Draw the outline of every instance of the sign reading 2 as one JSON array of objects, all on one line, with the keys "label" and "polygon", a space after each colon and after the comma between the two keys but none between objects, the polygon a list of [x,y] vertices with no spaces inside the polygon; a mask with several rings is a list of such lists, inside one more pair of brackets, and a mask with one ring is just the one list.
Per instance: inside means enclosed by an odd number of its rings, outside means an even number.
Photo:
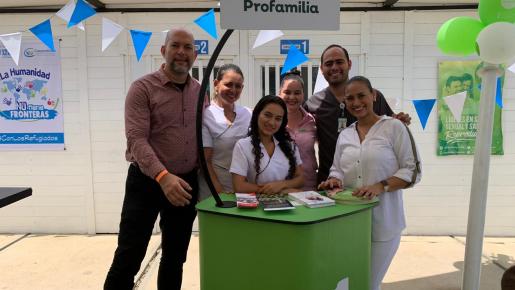
[{"label": "sign reading 2", "polygon": [[195,49],[198,55],[207,55],[209,52],[208,40],[195,40]]}]

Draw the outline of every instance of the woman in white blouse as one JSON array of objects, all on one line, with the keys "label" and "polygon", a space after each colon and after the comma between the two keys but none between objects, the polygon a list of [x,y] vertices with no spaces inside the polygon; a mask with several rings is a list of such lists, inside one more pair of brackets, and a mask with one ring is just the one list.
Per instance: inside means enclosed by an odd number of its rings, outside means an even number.
[{"label": "woman in white blouse", "polygon": [[249,136],[238,141],[234,149],[230,171],[233,175],[233,184],[235,192],[253,192],[263,194],[275,194],[296,191],[304,185],[301,163],[299,152],[286,129],[288,120],[286,104],[280,97],[268,95],[262,98],[254,108],[251,121]]},{"label": "woman in white blouse", "polygon": [[401,121],[385,116],[377,116],[373,110],[373,103],[376,96],[369,80],[361,76],[350,78],[346,86],[344,97],[344,102],[349,112],[357,118],[356,122],[342,131],[339,136],[329,178],[319,185],[319,189],[327,189],[334,193],[345,186],[355,188],[353,195],[369,199],[376,197],[380,200],[379,205],[373,207],[371,289],[379,290],[383,278],[399,246],[401,233],[406,226],[403,206],[402,189],[412,185],[420,180],[419,169],[416,163],[414,152],[408,130]]},{"label": "woman in white blouse", "polygon": [[[214,186],[217,192],[233,192],[232,177],[229,171],[231,163],[233,148],[238,140],[247,136],[251,115],[251,111],[247,108],[236,104],[240,96],[244,86],[243,82],[244,78],[241,70],[237,65],[231,64],[225,64],[220,67],[214,82],[214,98],[210,106],[205,109],[203,120],[203,128],[202,132],[204,152],[209,173]],[[205,181],[201,178],[200,189],[201,198],[209,196],[210,192]]]}]

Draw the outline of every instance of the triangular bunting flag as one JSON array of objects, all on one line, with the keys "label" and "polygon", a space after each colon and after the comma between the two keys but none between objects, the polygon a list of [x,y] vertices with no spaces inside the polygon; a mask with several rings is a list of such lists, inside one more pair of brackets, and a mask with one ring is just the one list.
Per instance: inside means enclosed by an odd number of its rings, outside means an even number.
[{"label": "triangular bunting flag", "polygon": [[515,73],[515,63],[511,65],[508,69],[509,70],[514,73]]},{"label": "triangular bunting flag", "polygon": [[253,46],[253,49],[265,44],[284,35],[283,31],[277,30],[260,30]]},{"label": "triangular bunting flag", "polygon": [[321,69],[319,69],[317,75],[315,84],[314,88],[313,93],[314,94],[321,91],[329,86],[329,85],[322,73]]},{"label": "triangular bunting flag", "polygon": [[18,66],[20,52],[21,44],[22,32],[17,32],[19,33],[16,33],[0,35],[0,41],[8,51],[16,65]]},{"label": "triangular bunting flag", "polygon": [[309,60],[301,51],[297,49],[295,45],[290,45],[290,48],[282,69],[281,71],[281,75],[284,74],[289,71],[293,68]]},{"label": "triangular bunting flag", "polygon": [[496,103],[501,109],[503,108],[502,91],[502,87],[501,78],[497,78],[496,93]]},{"label": "triangular bunting flag", "polygon": [[[501,109],[503,108],[502,93],[502,86],[501,79],[499,78],[497,78],[496,83],[496,95],[495,97],[496,103]],[[482,89],[482,88],[481,84],[478,84],[478,90],[481,91]],[[515,66],[515,64],[513,65]],[[515,69],[515,67],[513,68]]]},{"label": "triangular bunting flag", "polygon": [[166,37],[167,35],[169,30],[163,30],[162,32],[161,30],[162,38],[162,43],[165,43]]},{"label": "triangular bunting flag", "polygon": [[205,31],[211,36],[216,39],[218,39],[215,17],[214,13],[214,9],[212,9],[207,12],[196,19],[194,21],[195,25],[196,24]]},{"label": "triangular bunting flag", "polygon": [[79,23],[96,14],[96,11],[87,3],[82,0],[78,0],[75,6],[75,8],[73,12],[67,27],[69,28]]},{"label": "triangular bunting flag", "polygon": [[137,30],[130,30],[131,35],[134,47],[136,54],[138,62],[139,61],[151,37],[152,33],[153,32],[149,32]]},{"label": "triangular bunting flag", "polygon": [[55,50],[51,26],[50,19],[48,19],[43,22],[29,29],[30,31],[52,51],[55,52]]},{"label": "triangular bunting flag", "polygon": [[123,29],[123,27],[114,22],[107,18],[102,18],[102,52],[110,45]]},{"label": "triangular bunting flag", "polygon": [[[75,0],[71,0],[57,12],[56,15],[68,23],[69,23],[74,10],[76,5],[75,2]],[[85,31],[84,25],[83,22],[79,22],[81,23],[77,24],[77,27],[82,30]]]},{"label": "triangular bunting flag", "polygon": [[427,122],[429,116],[436,101],[436,99],[427,99],[425,100],[412,100],[412,101],[414,105],[418,116],[421,122],[423,130],[424,129],[425,129]]},{"label": "triangular bunting flag", "polygon": [[456,122],[460,122],[461,121],[461,117],[467,95],[467,91],[466,91],[445,97],[444,100],[449,108],[452,114],[456,121]]}]

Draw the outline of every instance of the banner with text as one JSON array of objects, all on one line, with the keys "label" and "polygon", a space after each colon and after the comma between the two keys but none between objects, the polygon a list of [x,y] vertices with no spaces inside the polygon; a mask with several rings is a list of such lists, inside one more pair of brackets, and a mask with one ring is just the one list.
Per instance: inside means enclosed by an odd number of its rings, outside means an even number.
[{"label": "banner with text", "polygon": [[221,27],[225,29],[276,30],[340,30],[340,0],[312,0],[308,1],[290,0],[220,0],[220,21]]},{"label": "banner with text", "polygon": [[[473,155],[475,151],[475,146],[478,124],[480,97],[481,79],[476,72],[482,67],[481,61],[444,61],[439,63],[438,98],[438,142],[437,155],[441,156],[450,155]],[[495,108],[493,133],[491,153],[494,155],[503,155],[503,139],[501,121],[501,114],[502,110],[497,104]],[[466,96],[461,113],[461,118],[457,117],[461,121],[457,121],[451,109],[446,101],[446,97],[458,94],[466,91]],[[504,81],[504,76],[501,77],[501,91]]]},{"label": "banner with text", "polygon": [[22,45],[19,66],[15,65],[4,46],[0,46],[0,150],[64,150],[63,104],[62,99],[61,68],[58,46],[55,53],[39,42],[32,42],[24,41]]}]

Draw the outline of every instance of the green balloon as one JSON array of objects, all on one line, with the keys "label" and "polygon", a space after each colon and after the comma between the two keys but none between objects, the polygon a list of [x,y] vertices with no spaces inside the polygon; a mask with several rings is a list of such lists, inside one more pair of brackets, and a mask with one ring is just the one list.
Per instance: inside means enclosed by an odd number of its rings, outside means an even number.
[{"label": "green balloon", "polygon": [[[515,1],[511,0],[484,0],[480,0],[478,9],[481,20],[486,26],[495,22],[506,22],[515,23]],[[503,1],[507,4],[503,5]]]},{"label": "green balloon", "polygon": [[437,35],[437,45],[442,52],[446,54],[460,56],[466,56],[476,53],[476,39],[480,32],[484,28],[484,24],[480,21],[474,18],[468,17],[455,17],[444,23],[440,28]]}]

